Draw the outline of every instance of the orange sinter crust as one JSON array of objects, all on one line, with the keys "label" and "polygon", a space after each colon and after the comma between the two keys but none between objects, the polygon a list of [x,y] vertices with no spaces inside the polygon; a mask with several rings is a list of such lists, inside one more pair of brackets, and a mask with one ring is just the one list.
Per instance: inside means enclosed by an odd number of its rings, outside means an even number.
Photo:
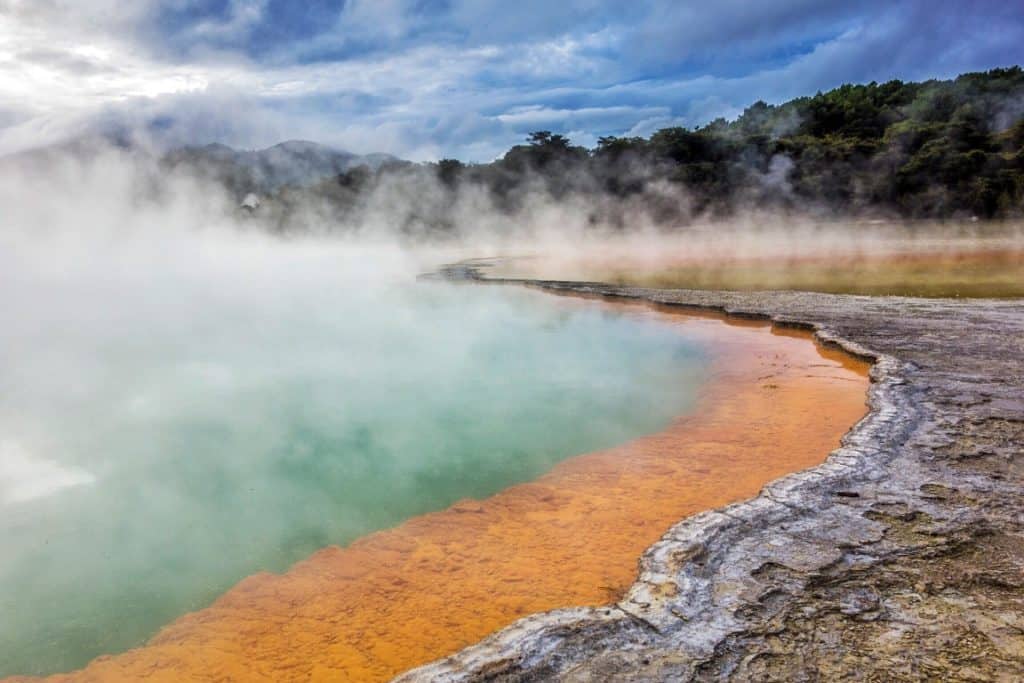
[{"label": "orange sinter crust", "polygon": [[[767,323],[661,310],[630,303],[629,315],[657,317],[704,343],[710,352],[709,376],[694,410],[657,433],[602,451],[570,458],[534,482],[514,486],[486,499],[461,501],[448,509],[411,519],[398,527],[366,536],[346,548],[326,547],[279,576],[263,572],[244,579],[206,609],[183,616],[160,631],[147,645],[118,655],[97,658],[81,671],[49,677],[54,681],[380,681],[465,647],[523,616],[559,607],[607,604],[616,600],[636,578],[638,557],[672,525],[690,514],[754,496],[771,479],[821,463],[847,430],[866,413],[867,364],[811,342],[807,332],[771,328]],[[611,305],[564,298],[560,306]]]}]

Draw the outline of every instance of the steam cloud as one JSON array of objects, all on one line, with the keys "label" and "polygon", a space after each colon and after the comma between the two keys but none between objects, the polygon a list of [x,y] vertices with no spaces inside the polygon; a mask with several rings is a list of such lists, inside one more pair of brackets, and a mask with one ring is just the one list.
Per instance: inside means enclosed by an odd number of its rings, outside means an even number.
[{"label": "steam cloud", "polygon": [[[242,577],[260,569],[280,570],[309,553],[469,496],[482,496],[541,473],[559,459],[655,430],[687,407],[700,374],[696,351],[672,329],[551,301],[534,291],[414,283],[417,273],[485,244],[432,244],[423,236],[387,229],[395,208],[378,199],[363,231],[340,231],[325,222],[299,234],[274,234],[227,191],[198,177],[162,167],[156,158],[107,148],[90,155],[56,154],[42,162],[9,164],[0,171],[0,199],[8,208],[0,248],[0,526],[0,674],[62,671],[82,665],[93,656],[134,646],[182,611],[200,608]],[[428,184],[403,201],[412,203],[433,190]]]}]

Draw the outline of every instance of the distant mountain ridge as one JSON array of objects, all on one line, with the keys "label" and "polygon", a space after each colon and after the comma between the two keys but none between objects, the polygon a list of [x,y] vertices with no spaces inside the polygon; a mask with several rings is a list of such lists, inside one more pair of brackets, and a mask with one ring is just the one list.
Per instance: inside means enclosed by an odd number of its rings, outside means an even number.
[{"label": "distant mountain ridge", "polygon": [[165,154],[163,162],[175,168],[185,167],[201,174],[214,176],[236,192],[271,192],[286,186],[307,186],[338,175],[362,165],[375,172],[384,164],[401,161],[396,157],[382,153],[359,155],[314,142],[301,140],[289,140],[261,150],[240,150],[218,143],[195,147],[184,147]]},{"label": "distant mountain ridge", "polygon": [[86,160],[113,149],[128,154],[156,160],[166,168],[189,172],[208,180],[221,182],[240,197],[248,193],[267,194],[287,186],[304,187],[311,186],[361,166],[375,172],[385,165],[403,162],[397,156],[381,153],[361,155],[311,141],[289,140],[263,149],[242,150],[218,143],[196,146],[174,147],[164,152],[155,152],[150,148],[135,146],[127,136],[87,135],[51,145],[31,149],[0,157],[0,167],[14,165],[44,169],[63,158]]}]

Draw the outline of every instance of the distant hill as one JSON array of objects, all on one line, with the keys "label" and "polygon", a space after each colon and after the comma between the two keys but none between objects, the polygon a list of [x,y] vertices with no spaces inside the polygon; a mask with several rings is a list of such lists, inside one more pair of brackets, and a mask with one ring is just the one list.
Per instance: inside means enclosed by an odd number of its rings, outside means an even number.
[{"label": "distant hill", "polygon": [[402,162],[395,156],[380,153],[360,155],[310,141],[290,140],[261,150],[240,150],[221,144],[175,148],[161,154],[146,148],[134,146],[126,136],[86,135],[56,144],[30,149],[0,158],[0,168],[13,165],[45,172],[54,163],[62,159],[72,158],[84,161],[110,150],[157,162],[165,168],[188,172],[224,185],[239,197],[249,193],[266,194],[275,192],[285,187],[308,187],[333,178],[359,167],[375,172],[385,165]]},{"label": "distant hill", "polygon": [[[159,156],[159,164],[226,187],[249,212],[281,231],[306,229],[312,212],[333,230],[362,230],[373,210],[387,217],[386,223],[411,234],[449,234],[476,229],[460,197],[510,217],[534,210],[540,201],[584,208],[586,224],[623,229],[646,223],[670,227],[752,211],[832,217],[942,219],[1024,219],[1024,68],[1013,66],[941,80],[852,84],[777,104],[755,101],[733,120],[718,119],[699,127],[669,127],[646,137],[599,137],[593,149],[575,145],[565,135],[537,130],[494,162],[478,164],[449,159],[417,165],[385,154],[359,155],[312,142],[292,140],[261,150],[239,150],[220,144],[175,149]],[[83,139],[18,155],[16,163],[44,163],[57,156],[94,154],[94,140]],[[123,136],[105,141],[129,154],[141,153]]]},{"label": "distant hill", "polygon": [[538,206],[561,204],[569,209],[564,215],[589,225],[624,230],[640,225],[656,225],[671,229],[710,219],[724,219],[747,213],[866,219],[1024,219],[1024,68],[1013,66],[944,80],[851,84],[778,104],[754,102],[732,121],[719,119],[697,128],[665,127],[646,138],[602,136],[590,150],[553,131],[535,131],[492,163],[474,164],[446,158],[434,163],[383,162],[376,171],[355,167],[319,182],[269,193],[251,213],[279,232],[322,229],[359,231],[382,222],[405,235],[440,237],[472,234],[482,223],[461,199],[510,218],[510,227],[533,220]]},{"label": "distant hill", "polygon": [[222,144],[214,144],[198,147],[187,147],[171,151],[163,157],[163,163],[172,168],[189,170],[222,182],[239,196],[249,192],[265,193],[272,192],[286,186],[308,186],[339,175],[359,166],[375,171],[388,162],[399,161],[396,157],[386,154],[359,155],[310,141],[291,140],[260,150],[238,150]]},{"label": "distant hill", "polygon": [[539,130],[492,164],[470,166],[444,159],[435,170],[439,178],[452,187],[472,182],[486,187],[503,207],[526,206],[521,198],[541,183],[552,199],[584,198],[594,211],[593,221],[625,226],[633,224],[636,210],[645,210],[657,224],[680,225],[697,216],[719,217],[750,209],[788,211],[831,216],[930,218],[1024,218],[1024,68],[1013,66],[941,80],[852,84],[774,105],[759,100],[748,107],[734,120],[719,119],[697,128],[672,127],[656,131],[649,138],[601,136],[593,150],[574,145],[566,136]]}]

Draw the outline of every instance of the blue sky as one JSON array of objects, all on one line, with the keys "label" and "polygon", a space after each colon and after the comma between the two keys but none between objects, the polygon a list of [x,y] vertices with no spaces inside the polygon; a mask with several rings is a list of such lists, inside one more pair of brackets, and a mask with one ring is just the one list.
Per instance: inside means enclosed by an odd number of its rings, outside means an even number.
[{"label": "blue sky", "polygon": [[1010,0],[969,2],[784,0],[773,2],[657,0],[207,0],[0,0],[0,152],[48,143],[99,128],[127,128],[173,143],[221,142],[241,147],[258,147],[293,138],[311,139],[360,152],[385,151],[420,161],[449,155],[472,160],[490,160],[532,130],[551,129],[589,146],[601,135],[646,134],[669,125],[697,126],[717,116],[733,117],[757,98],[777,102],[851,81],[915,80],[1024,62],[1024,4]]}]

